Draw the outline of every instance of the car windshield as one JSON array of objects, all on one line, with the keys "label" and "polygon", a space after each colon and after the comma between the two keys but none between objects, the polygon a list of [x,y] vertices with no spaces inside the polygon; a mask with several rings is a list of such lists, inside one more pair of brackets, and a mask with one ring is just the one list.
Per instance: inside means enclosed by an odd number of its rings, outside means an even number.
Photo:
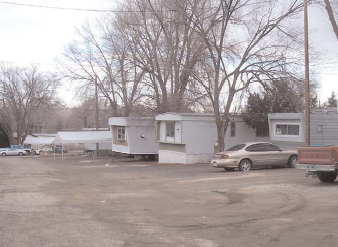
[{"label": "car windshield", "polygon": [[237,145],[236,145],[232,147],[225,151],[238,151],[244,148],[245,146],[245,144],[239,144]]}]

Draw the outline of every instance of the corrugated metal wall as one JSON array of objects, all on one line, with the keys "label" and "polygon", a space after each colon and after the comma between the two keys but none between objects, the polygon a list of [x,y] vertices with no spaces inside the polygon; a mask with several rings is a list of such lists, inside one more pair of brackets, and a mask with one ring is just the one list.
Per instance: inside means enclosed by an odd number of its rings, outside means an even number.
[{"label": "corrugated metal wall", "polygon": [[324,114],[315,114],[311,115],[310,124],[310,137],[311,145],[338,145],[338,115],[335,113],[328,112],[330,113]]}]

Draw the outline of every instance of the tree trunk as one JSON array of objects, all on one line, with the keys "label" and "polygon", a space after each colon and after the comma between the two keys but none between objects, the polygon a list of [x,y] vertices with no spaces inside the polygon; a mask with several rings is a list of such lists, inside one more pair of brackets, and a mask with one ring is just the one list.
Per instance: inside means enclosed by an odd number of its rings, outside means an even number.
[{"label": "tree trunk", "polygon": [[216,153],[224,151],[225,145],[225,136],[227,128],[228,123],[229,122],[222,119],[221,116],[216,116],[217,137],[217,143],[215,143],[214,148],[215,153]]},{"label": "tree trunk", "polygon": [[329,18],[330,21],[335,34],[338,41],[338,27],[334,16],[332,7],[329,0],[324,0],[326,7],[326,8]]}]

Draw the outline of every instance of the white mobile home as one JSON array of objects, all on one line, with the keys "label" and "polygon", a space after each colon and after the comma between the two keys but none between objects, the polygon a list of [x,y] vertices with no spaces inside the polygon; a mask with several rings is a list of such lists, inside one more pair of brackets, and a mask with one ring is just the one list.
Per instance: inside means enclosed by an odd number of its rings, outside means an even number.
[{"label": "white mobile home", "polygon": [[159,143],[159,163],[179,163],[188,164],[209,162],[213,156],[214,150],[213,144],[217,139],[217,131],[214,116],[210,114],[180,113],[167,113],[156,116],[156,122],[157,132],[156,139]]},{"label": "white mobile home", "polygon": [[[181,163],[185,164],[204,163],[209,163],[214,153],[214,144],[217,139],[217,130],[214,115],[212,114],[190,113],[167,113],[156,116],[156,122],[157,132],[156,139],[159,144],[159,163]],[[234,116],[227,130],[225,138],[225,150],[237,144],[252,141],[269,141],[269,137],[258,133],[252,128],[245,124],[241,117]]]},{"label": "white mobile home", "polygon": [[[299,146],[305,145],[305,117],[303,113],[273,113],[268,115],[271,140],[282,147],[289,149],[295,149]],[[338,119],[337,108],[327,108],[315,108],[310,116],[310,144],[315,146],[330,145],[338,145]]]},{"label": "white mobile home", "polygon": [[270,134],[270,138],[273,143],[285,149],[297,150],[298,146],[301,146],[305,144],[305,134],[304,129],[305,121],[304,114],[300,113],[272,113],[268,115],[269,127]]},{"label": "white mobile home", "polygon": [[113,117],[109,119],[109,124],[111,133],[112,141],[112,147],[111,149],[113,152],[131,155],[158,155],[158,143],[155,142],[155,118],[147,117],[149,118],[139,117]]}]

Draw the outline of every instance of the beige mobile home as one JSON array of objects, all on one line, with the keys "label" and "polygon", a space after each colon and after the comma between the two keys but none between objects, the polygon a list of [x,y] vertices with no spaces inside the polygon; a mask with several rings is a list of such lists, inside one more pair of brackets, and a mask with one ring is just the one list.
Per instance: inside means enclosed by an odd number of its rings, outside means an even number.
[{"label": "beige mobile home", "polygon": [[158,155],[158,143],[155,142],[155,118],[133,117],[113,117],[109,119],[109,124],[111,133],[112,141],[112,150],[113,152],[131,155]]}]

